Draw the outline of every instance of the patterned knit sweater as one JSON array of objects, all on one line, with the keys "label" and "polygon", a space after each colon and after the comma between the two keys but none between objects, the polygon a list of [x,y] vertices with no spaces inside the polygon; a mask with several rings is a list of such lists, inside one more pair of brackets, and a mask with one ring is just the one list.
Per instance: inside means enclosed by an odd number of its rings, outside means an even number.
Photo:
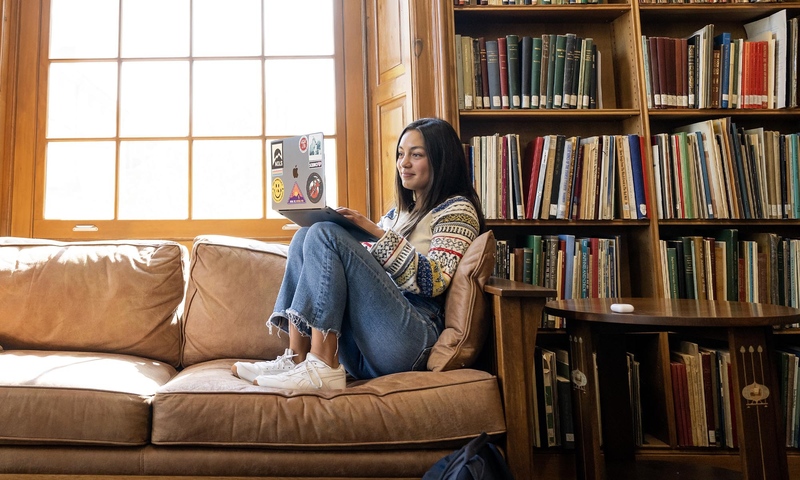
[{"label": "patterned knit sweater", "polygon": [[393,208],[377,224],[387,232],[377,241],[369,247],[372,254],[382,265],[401,290],[429,297],[439,296],[447,289],[459,263],[467,249],[479,233],[479,219],[473,206],[466,197],[456,196],[448,199],[428,213],[410,234],[405,238],[395,231],[408,219],[408,214],[398,213]]}]

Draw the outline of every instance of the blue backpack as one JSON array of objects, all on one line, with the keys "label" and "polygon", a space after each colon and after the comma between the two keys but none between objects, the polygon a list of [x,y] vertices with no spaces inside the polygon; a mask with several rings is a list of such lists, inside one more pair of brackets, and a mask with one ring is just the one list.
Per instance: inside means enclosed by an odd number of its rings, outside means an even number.
[{"label": "blue backpack", "polygon": [[488,435],[484,432],[458,450],[444,457],[434,464],[425,474],[422,480],[513,480],[513,477],[503,457],[496,446],[488,441]]}]

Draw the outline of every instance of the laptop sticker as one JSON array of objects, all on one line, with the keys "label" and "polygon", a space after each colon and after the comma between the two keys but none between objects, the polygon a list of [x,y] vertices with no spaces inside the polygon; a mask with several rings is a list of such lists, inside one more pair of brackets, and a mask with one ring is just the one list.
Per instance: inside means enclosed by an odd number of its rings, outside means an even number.
[{"label": "laptop sticker", "polygon": [[308,148],[308,140],[307,136],[301,136],[299,140],[299,146],[300,152],[304,154],[307,152]]},{"label": "laptop sticker", "polygon": [[271,170],[273,175],[279,176],[283,174],[284,163],[283,158],[283,142],[273,142],[271,145],[272,152],[271,161]]},{"label": "laptop sticker", "polygon": [[323,181],[320,175],[316,173],[311,173],[308,178],[306,182],[306,192],[309,199],[312,203],[318,203],[322,197],[323,193]]},{"label": "laptop sticker", "polygon": [[289,197],[287,201],[288,204],[296,204],[307,203],[300,189],[299,185],[295,182]]},{"label": "laptop sticker", "polygon": [[310,139],[309,156],[309,168],[318,168],[322,166],[323,154],[323,135],[319,133],[309,135]]},{"label": "laptop sticker", "polygon": [[272,198],[274,203],[279,203],[283,200],[284,196],[285,189],[283,181],[279,178],[275,178],[272,183]]}]

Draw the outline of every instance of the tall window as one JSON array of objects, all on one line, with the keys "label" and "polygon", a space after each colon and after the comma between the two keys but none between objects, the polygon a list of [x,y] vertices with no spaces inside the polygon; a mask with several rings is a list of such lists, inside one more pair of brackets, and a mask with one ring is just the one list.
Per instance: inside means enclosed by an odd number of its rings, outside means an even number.
[{"label": "tall window", "polygon": [[[43,168],[38,169],[44,185],[41,201],[42,222],[54,221],[72,224],[75,231],[101,229],[113,222],[153,231],[183,224],[223,225],[228,221],[278,228],[278,223],[264,221],[280,217],[271,210],[266,156],[271,139],[315,132],[324,133],[327,173],[326,195],[330,203],[336,204],[337,98],[340,61],[336,54],[335,0],[50,0]],[[177,227],[177,231],[192,232],[192,228]]]}]

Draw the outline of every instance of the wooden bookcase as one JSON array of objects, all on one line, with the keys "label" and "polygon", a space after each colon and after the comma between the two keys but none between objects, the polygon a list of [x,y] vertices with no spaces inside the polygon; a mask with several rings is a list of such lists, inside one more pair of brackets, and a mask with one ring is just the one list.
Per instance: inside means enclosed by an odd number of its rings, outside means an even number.
[{"label": "wooden bookcase", "polygon": [[[676,127],[708,119],[731,117],[741,128],[765,127],[785,134],[797,132],[800,124],[800,109],[758,110],[730,109],[648,109],[641,36],[686,37],[707,24],[713,23],[718,31],[727,31],[740,38],[746,37],[743,25],[786,8],[788,18],[800,16],[800,2],[732,4],[641,4],[615,1],[599,4],[566,5],[454,6],[450,0],[441,0],[431,9],[441,16],[443,45],[441,54],[450,73],[438,77],[449,97],[446,113],[466,144],[472,136],[517,133],[522,146],[537,136],[557,133],[567,135],[638,134],[646,138],[659,133],[670,133]],[[455,34],[477,37],[496,38],[510,34],[536,36],[546,33],[568,33],[592,38],[604,57],[601,75],[604,108],[598,110],[492,109],[457,109]],[[663,297],[658,240],[685,235],[712,234],[724,228],[736,228],[742,233],[772,232],[784,236],[798,237],[800,220],[659,220],[653,201],[656,197],[652,163],[644,170],[649,196],[648,219],[596,221],[534,220],[488,220],[497,238],[521,245],[529,234],[620,235],[625,239],[622,296],[645,297]],[[723,448],[678,448],[669,366],[672,333],[630,335],[626,345],[641,361],[643,411],[647,445],[637,450],[637,458],[700,463],[709,466],[729,468],[738,466],[737,451]],[[574,473],[573,455],[569,450],[543,448],[533,451],[535,478],[567,478]],[[563,332],[540,330],[537,343],[547,345],[566,345]],[[800,478],[800,451],[788,448],[790,478]],[[786,330],[777,335],[780,342],[800,346],[800,331]]]}]

